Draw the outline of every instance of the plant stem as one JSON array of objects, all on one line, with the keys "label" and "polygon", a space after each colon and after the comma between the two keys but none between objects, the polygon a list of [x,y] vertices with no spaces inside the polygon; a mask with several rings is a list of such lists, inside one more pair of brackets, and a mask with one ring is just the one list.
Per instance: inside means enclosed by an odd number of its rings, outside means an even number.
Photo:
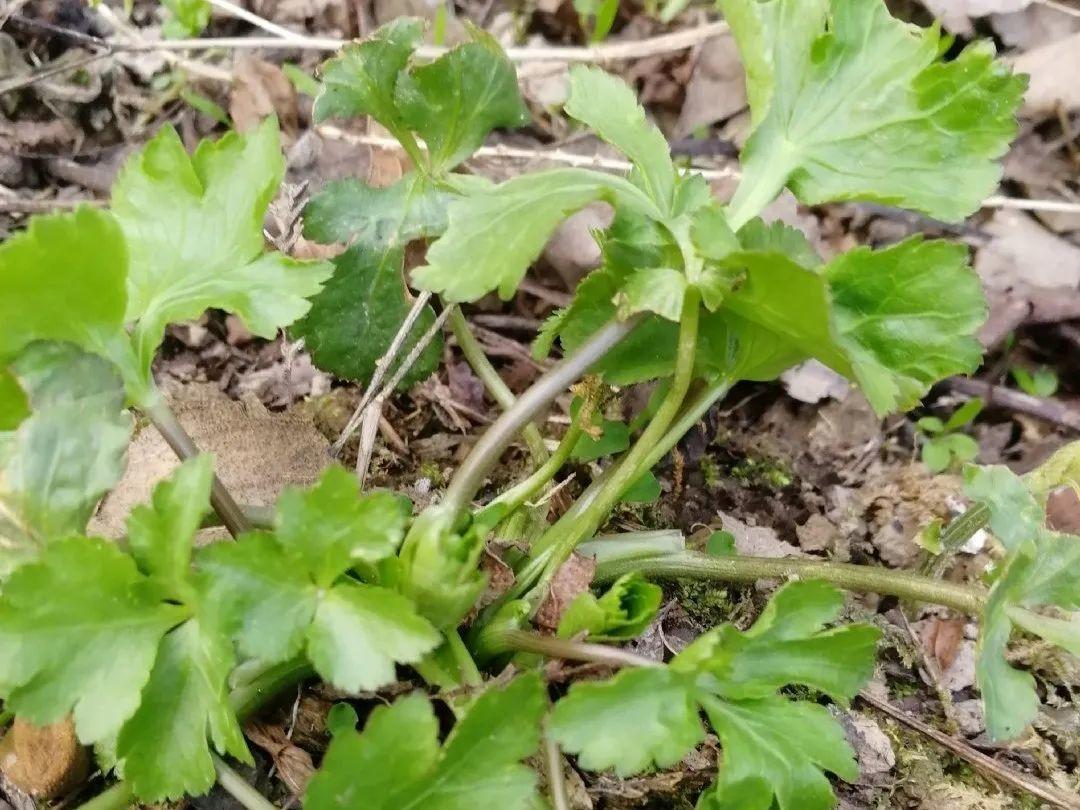
[{"label": "plant stem", "polygon": [[555,740],[545,731],[543,738],[548,785],[553,810],[571,810],[566,791],[565,776],[563,770],[563,757]]},{"label": "plant stem", "polygon": [[[505,412],[513,406],[517,399],[488,359],[459,306],[451,305],[453,309],[450,316],[451,328],[466,360],[492,396]],[[548,458],[548,453],[538,427],[534,423],[530,422],[521,430],[534,462],[538,466],[543,464]]]},{"label": "plant stem", "polygon": [[483,684],[483,677],[456,629],[451,629],[445,633],[446,642],[465,686],[478,687]]},{"label": "plant stem", "polygon": [[[185,460],[196,457],[199,453],[199,449],[164,401],[160,397],[144,411],[152,423],[180,459]],[[250,530],[250,525],[243,511],[223,484],[216,474],[213,479],[210,499],[213,507],[233,537]]]},{"label": "plant stem", "polygon": [[555,451],[543,465],[539,467],[530,475],[499,495],[476,514],[475,521],[484,523],[487,516],[494,515],[499,511],[504,511],[505,515],[509,516],[533,497],[549,482],[568,460],[583,432],[579,423],[575,421],[566,432]]},{"label": "plant stem", "polygon": [[936,578],[941,577],[947,564],[960,549],[979,531],[985,528],[989,524],[990,510],[985,504],[979,503],[972,506],[963,513],[955,518],[945,527],[940,536],[941,552],[936,555],[926,555],[919,568],[919,573]]},{"label": "plant stem", "polygon": [[617,667],[627,666],[650,667],[660,667],[664,664],[617,647],[576,641],[548,636],[543,636],[522,630],[506,629],[490,632],[484,640],[492,645],[492,650],[496,649],[496,645],[502,645],[503,652],[516,651],[535,653],[548,657],[591,663],[605,664]]},{"label": "plant stem", "polygon": [[713,557],[691,552],[648,558],[620,559],[598,564],[595,581],[609,582],[626,573],[636,571],[647,577],[662,579],[714,580],[725,582],[751,583],[763,579],[821,579],[848,590],[883,594],[942,605],[973,616],[980,615],[986,605],[987,595],[982,589],[937,580],[910,572],[851,564],[795,558],[766,558],[735,556]]},{"label": "plant stem", "polygon": [[571,356],[561,361],[543,375],[495,421],[481,437],[470,454],[458,469],[438,507],[457,514],[465,509],[479,489],[491,468],[497,463],[503,451],[518,432],[558,395],[587,371],[638,325],[638,318],[634,318],[624,321],[611,321],[597,332]]},{"label": "plant stem", "polygon": [[247,810],[279,810],[276,806],[268,800],[220,757],[215,754],[211,755],[217,775],[218,784]]},{"label": "plant stem", "polygon": [[77,810],[125,810],[135,802],[134,795],[129,782],[121,781],[116,783],[98,795],[79,806]]},{"label": "plant stem", "polygon": [[4,727],[8,725],[13,721],[14,717],[14,713],[8,710],[2,710],[0,713],[0,728]]},{"label": "plant stem", "polygon": [[596,532],[620,497],[641,476],[643,463],[654,456],[657,445],[662,441],[678,414],[691,383],[697,340],[700,299],[695,288],[688,288],[684,298],[676,357],[675,369],[670,388],[655,415],[633,446],[615,465],[612,473],[606,477],[599,489],[578,514],[567,513],[548,530],[536,543],[536,554],[551,551],[541,582],[553,576],[555,571],[570,555],[576,545]]}]

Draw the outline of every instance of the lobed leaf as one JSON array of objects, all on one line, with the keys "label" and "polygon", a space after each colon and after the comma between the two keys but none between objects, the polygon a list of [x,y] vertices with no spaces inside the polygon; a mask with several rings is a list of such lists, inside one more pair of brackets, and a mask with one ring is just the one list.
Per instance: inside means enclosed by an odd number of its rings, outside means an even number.
[{"label": "lobed leaf", "polygon": [[987,42],[973,43],[951,62],[941,60],[945,44],[938,28],[922,29],[892,18],[883,0],[720,0],[747,68],[747,84],[754,128],[743,152],[744,175],[732,209],[753,215],[786,184],[806,205],[857,198],[911,208],[940,219],[956,222],[972,212],[996,186],[1002,169],[993,161],[1003,154],[1016,131],[1015,113],[1027,81],[1012,75]]},{"label": "lobed leaf", "polygon": [[438,725],[429,701],[416,693],[373,711],[362,733],[338,727],[321,769],[310,782],[304,805],[314,810],[340,808],[359,810],[467,810],[478,807],[497,807],[509,810],[527,810],[537,801],[535,773],[520,761],[534,754],[539,746],[541,718],[548,704],[538,674],[521,675],[505,687],[491,687],[478,698],[454,727],[441,751],[438,745]]},{"label": "lobed leaf", "polygon": [[309,311],[308,298],[318,292],[332,273],[329,263],[299,261],[275,252],[263,252],[262,224],[266,209],[276,192],[284,170],[276,121],[269,119],[248,136],[231,132],[216,142],[203,141],[190,157],[174,129],[166,127],[124,166],[113,188],[112,209],[123,230],[131,257],[127,283],[126,321],[137,321],[135,341],[145,374],[168,323],[194,319],[213,306],[237,314],[254,334],[268,338]]},{"label": "lobed leaf", "polygon": [[598,597],[589,592],[578,595],[565,611],[559,623],[557,635],[564,638],[569,638],[585,632],[590,640],[614,640],[634,638],[642,633],[654,619],[663,597],[663,590],[659,586],[649,583],[639,574],[635,572],[619,577],[602,596]]}]

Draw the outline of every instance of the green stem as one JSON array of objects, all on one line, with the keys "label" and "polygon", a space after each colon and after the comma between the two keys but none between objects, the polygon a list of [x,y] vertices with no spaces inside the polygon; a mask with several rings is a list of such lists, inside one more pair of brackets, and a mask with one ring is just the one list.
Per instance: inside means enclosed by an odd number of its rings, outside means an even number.
[{"label": "green stem", "polygon": [[476,514],[474,521],[484,523],[493,518],[497,519],[499,513],[509,516],[543,489],[568,460],[583,432],[581,426],[575,421],[566,432],[555,451],[546,462],[527,477],[502,493]]},{"label": "green stem", "polygon": [[[310,664],[301,659],[295,659],[271,667],[244,685],[232,690],[229,697],[231,706],[241,721],[249,717],[286,688],[310,676],[313,672]],[[120,781],[80,806],[76,810],[125,810],[136,801],[129,782]]]},{"label": "green stem", "polygon": [[521,630],[508,629],[495,631],[487,634],[485,640],[494,649],[501,647],[500,652],[520,651],[539,654],[546,657],[590,663],[599,663],[620,667],[624,666],[657,667],[664,666],[661,662],[643,657],[618,647],[576,641],[541,635]]},{"label": "green stem", "polygon": [[0,728],[4,727],[8,725],[13,721],[14,717],[14,713],[8,710],[2,710],[0,713]]},{"label": "green stem", "polygon": [[[199,449],[162,398],[158,397],[144,412],[180,460],[190,459],[199,455]],[[250,530],[251,527],[243,511],[219,478],[215,474],[211,491],[211,504],[233,537]]]},{"label": "green stem", "polygon": [[756,216],[780,194],[787,182],[794,167],[793,159],[789,153],[793,148],[786,150],[780,149],[770,154],[767,169],[750,163],[743,167],[744,178],[753,177],[753,183],[749,184],[745,178],[740,184],[727,209],[726,214],[729,225],[733,231],[737,231],[750,220]]},{"label": "green stem", "polygon": [[551,578],[557,569],[570,555],[576,545],[594,534],[625,491],[642,473],[642,465],[655,455],[657,445],[661,443],[678,415],[689,388],[692,377],[697,340],[700,300],[697,290],[689,287],[685,295],[682,309],[674,375],[668,392],[655,415],[633,446],[616,464],[595,494],[577,515],[566,514],[538,540],[535,548],[538,555],[551,551],[541,582]]},{"label": "green stem", "polygon": [[936,578],[941,577],[948,563],[959,550],[979,531],[989,526],[990,510],[985,504],[979,503],[972,506],[963,513],[955,518],[945,527],[940,536],[941,552],[936,555],[926,555],[919,568],[920,573]]},{"label": "green stem", "polygon": [[279,810],[276,806],[268,800],[220,757],[212,753],[211,755],[217,775],[218,784],[247,810]]},{"label": "green stem", "polygon": [[551,800],[552,810],[571,810],[567,792],[563,767],[563,758],[557,743],[549,733],[545,730],[543,738],[549,792]]},{"label": "green stem", "polygon": [[461,676],[464,685],[474,687],[483,686],[483,677],[456,629],[451,629],[444,634],[452,656]]},{"label": "green stem", "polygon": [[763,579],[821,579],[848,590],[859,592],[871,592],[942,605],[973,616],[979,616],[985,608],[987,596],[983,589],[941,581],[909,572],[876,567],[798,558],[765,558],[734,556],[713,557],[691,552],[639,559],[619,559],[599,564],[595,576],[597,582],[611,581],[626,573],[636,571],[647,577],[662,579],[712,580],[726,582],[751,583]]},{"label": "green stem", "polygon": [[[483,383],[491,395],[504,411],[508,410],[513,406],[517,399],[498,373],[487,357],[459,307],[454,306],[450,316],[450,324],[460,349],[472,369]],[[535,465],[541,465],[548,459],[548,453],[542,436],[537,426],[530,422],[521,430]]]},{"label": "green stem", "polygon": [[572,383],[585,373],[638,325],[638,318],[634,318],[624,321],[612,321],[598,331],[572,355],[557,364],[544,374],[495,421],[482,436],[455,474],[442,500],[436,507],[441,513],[457,516],[466,509],[491,469],[498,461],[503,451],[523,427]]}]

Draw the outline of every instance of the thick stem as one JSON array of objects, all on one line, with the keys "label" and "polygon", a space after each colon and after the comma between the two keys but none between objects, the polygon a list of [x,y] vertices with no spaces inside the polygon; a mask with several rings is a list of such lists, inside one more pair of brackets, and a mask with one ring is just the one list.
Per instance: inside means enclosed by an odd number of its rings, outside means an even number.
[{"label": "thick stem", "polygon": [[607,664],[613,666],[662,667],[662,662],[652,660],[617,647],[580,642],[535,634],[527,631],[509,629],[491,632],[485,640],[494,646],[497,642],[503,646],[503,652],[517,651],[534,653],[549,657],[582,662]]},{"label": "thick stem", "polygon": [[798,558],[765,558],[734,556],[713,557],[691,552],[647,558],[613,560],[598,565],[595,581],[609,582],[628,572],[639,572],[647,577],[662,579],[712,580],[726,582],[751,583],[763,579],[820,579],[851,591],[877,593],[942,605],[973,616],[981,614],[986,604],[987,595],[982,589],[936,580],[909,572],[876,567]]},{"label": "thick stem", "polygon": [[568,513],[551,527],[536,543],[537,555],[552,550],[543,577],[549,577],[568,558],[576,545],[594,534],[623,494],[641,475],[643,464],[655,454],[656,447],[664,438],[678,414],[691,383],[697,340],[700,299],[696,290],[691,288],[686,291],[681,316],[675,370],[669,390],[655,415],[634,445],[615,465],[613,471],[605,479],[596,493],[576,516]]},{"label": "thick stem", "polygon": [[220,757],[212,753],[211,755],[217,775],[218,784],[247,810],[279,810],[276,806],[268,800]]},{"label": "thick stem", "polygon": [[950,559],[978,532],[989,525],[990,509],[984,504],[980,503],[972,506],[962,514],[953,519],[943,530],[940,537],[941,550],[940,554],[926,556],[919,568],[920,573],[940,579]]},{"label": "thick stem", "polygon": [[465,509],[481,486],[489,471],[498,461],[502,453],[521,429],[557,396],[586,372],[637,326],[638,318],[625,321],[612,321],[596,333],[576,352],[556,365],[543,375],[494,422],[482,436],[454,476],[439,507],[456,514]]},{"label": "thick stem", "polygon": [[[178,457],[182,460],[193,458],[200,452],[194,442],[161,397],[144,412]],[[229,532],[235,537],[242,533],[249,531],[251,527],[243,511],[223,484],[216,474],[213,480],[210,499],[213,507],[222,520]]]},{"label": "thick stem", "polygon": [[[454,306],[451,315],[451,328],[466,360],[494,399],[504,411],[511,409],[517,399],[498,373],[485,354],[459,307]],[[534,423],[530,422],[521,430],[535,465],[541,465],[549,458],[541,433]]]}]

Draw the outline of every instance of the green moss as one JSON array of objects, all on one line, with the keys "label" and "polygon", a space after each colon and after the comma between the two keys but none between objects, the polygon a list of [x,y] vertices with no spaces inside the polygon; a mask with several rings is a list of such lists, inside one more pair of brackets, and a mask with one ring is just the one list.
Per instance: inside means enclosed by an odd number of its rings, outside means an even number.
[{"label": "green moss", "polygon": [[442,469],[435,461],[426,460],[421,463],[418,471],[420,477],[429,479],[434,487],[441,487],[444,483],[444,474]]},{"label": "green moss", "polygon": [[710,456],[705,456],[700,459],[699,465],[704,479],[706,487],[710,489],[715,489],[720,486],[722,478],[722,472],[719,464]]},{"label": "green moss", "polygon": [[737,603],[733,601],[726,587],[705,581],[691,581],[687,580],[675,583],[675,595],[683,608],[692,619],[706,627],[711,627],[732,621],[737,609]]},{"label": "green moss", "polygon": [[733,466],[730,472],[731,476],[750,485],[763,485],[778,489],[785,487],[791,484],[793,480],[792,476],[780,462],[770,459],[763,459],[745,458]]}]

